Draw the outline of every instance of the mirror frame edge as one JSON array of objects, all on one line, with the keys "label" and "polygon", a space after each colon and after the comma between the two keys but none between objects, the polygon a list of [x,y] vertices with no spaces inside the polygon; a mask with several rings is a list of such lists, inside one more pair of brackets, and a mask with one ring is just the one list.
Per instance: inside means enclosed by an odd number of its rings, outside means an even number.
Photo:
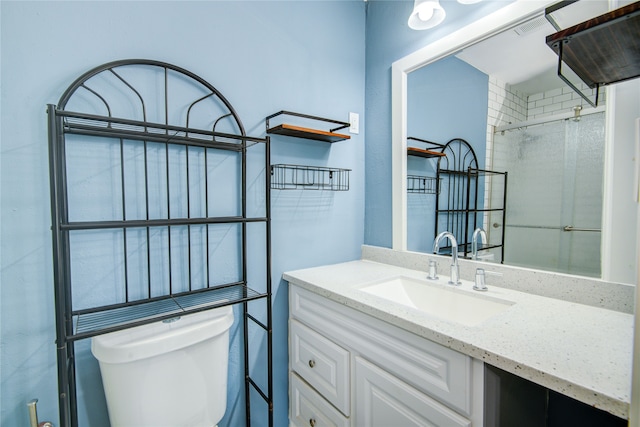
[{"label": "mirror frame edge", "polygon": [[392,250],[407,251],[407,216],[406,173],[407,161],[406,157],[407,141],[407,83],[408,73],[452,54],[474,43],[478,42],[527,20],[544,13],[544,8],[558,1],[540,0],[535,1],[525,0],[518,0],[457,30],[447,36],[433,42],[392,63],[391,75],[392,97],[391,104],[392,108]]}]

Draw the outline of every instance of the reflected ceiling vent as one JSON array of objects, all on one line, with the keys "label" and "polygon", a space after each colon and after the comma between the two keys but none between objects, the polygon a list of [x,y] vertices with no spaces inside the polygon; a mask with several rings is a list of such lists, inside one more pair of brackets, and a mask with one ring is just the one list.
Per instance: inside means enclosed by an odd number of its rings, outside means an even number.
[{"label": "reflected ceiling vent", "polygon": [[541,17],[536,18],[522,24],[514,29],[514,32],[519,35],[522,36],[534,31],[543,26],[547,23],[547,22],[544,16],[539,16]]}]

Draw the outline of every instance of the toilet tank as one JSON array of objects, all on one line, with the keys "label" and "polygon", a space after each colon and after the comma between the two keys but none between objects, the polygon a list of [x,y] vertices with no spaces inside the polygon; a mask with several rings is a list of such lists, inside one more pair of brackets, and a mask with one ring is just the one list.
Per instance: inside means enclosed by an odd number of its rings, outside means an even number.
[{"label": "toilet tank", "polygon": [[229,331],[233,321],[232,306],[227,306],[94,337],[91,344],[92,352],[99,362],[111,425],[115,427],[213,427],[223,417],[226,407]]}]

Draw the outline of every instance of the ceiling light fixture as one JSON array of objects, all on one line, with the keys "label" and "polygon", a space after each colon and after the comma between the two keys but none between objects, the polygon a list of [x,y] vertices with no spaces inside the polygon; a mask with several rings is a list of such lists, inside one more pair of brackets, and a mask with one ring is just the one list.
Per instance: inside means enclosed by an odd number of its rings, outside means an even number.
[{"label": "ceiling light fixture", "polygon": [[439,0],[415,0],[414,7],[412,12],[408,20],[408,24],[411,29],[418,30],[423,30],[432,28],[443,22],[446,14],[439,2]]},{"label": "ceiling light fixture", "polygon": [[472,4],[480,2],[482,0],[457,0],[459,3],[464,4]]}]

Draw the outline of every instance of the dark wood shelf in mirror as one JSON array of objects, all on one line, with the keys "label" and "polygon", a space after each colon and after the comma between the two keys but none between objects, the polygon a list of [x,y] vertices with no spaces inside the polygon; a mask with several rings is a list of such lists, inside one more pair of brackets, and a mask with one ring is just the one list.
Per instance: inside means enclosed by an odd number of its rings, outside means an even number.
[{"label": "dark wood shelf in mirror", "polygon": [[436,151],[412,147],[408,147],[407,150],[407,154],[410,156],[414,156],[426,158],[431,158],[444,157],[445,155],[444,153]]},{"label": "dark wood shelf in mirror", "polygon": [[267,129],[267,134],[275,134],[296,137],[315,140],[333,143],[334,142],[350,139],[349,135],[342,134],[297,126],[286,124],[280,124],[280,125]]},{"label": "dark wood shelf in mirror", "polygon": [[547,45],[559,55],[559,59],[572,69],[589,87],[593,88],[597,86],[632,79],[640,76],[640,2],[633,3],[547,36],[546,41]]}]

